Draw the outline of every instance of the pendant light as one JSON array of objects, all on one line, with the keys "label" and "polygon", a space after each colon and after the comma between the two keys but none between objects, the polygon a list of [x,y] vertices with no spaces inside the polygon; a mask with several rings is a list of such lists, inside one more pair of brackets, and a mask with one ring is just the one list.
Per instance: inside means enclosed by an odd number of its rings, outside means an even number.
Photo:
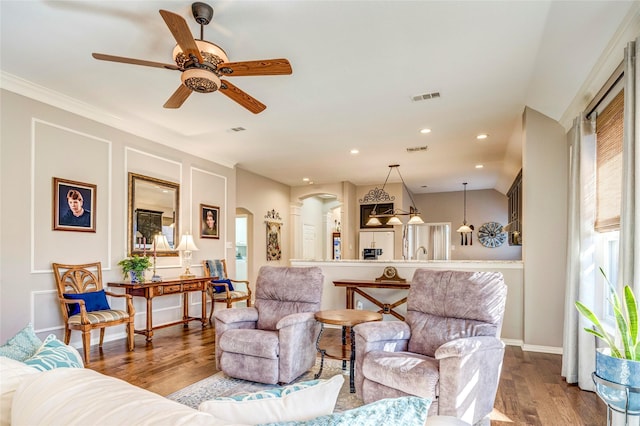
[{"label": "pendant light", "polygon": [[410,218],[407,224],[421,224],[425,222],[422,219],[413,199],[411,193],[408,189],[400,173],[398,164],[393,165],[389,165],[389,171],[381,190],[383,192],[392,170],[396,170],[401,180],[403,187],[409,195],[411,202],[410,210],[409,212],[399,209],[390,209],[380,214],[377,213],[377,203],[375,204],[373,209],[366,224],[367,227],[379,226],[383,225],[379,218],[389,218],[386,223],[389,225],[402,225],[402,222],[398,216],[409,216]]},{"label": "pendant light", "polygon": [[466,216],[466,188],[467,182],[463,182],[464,190],[464,213],[463,224],[455,231],[461,233],[461,245],[472,245],[472,237],[473,225],[467,225]]}]

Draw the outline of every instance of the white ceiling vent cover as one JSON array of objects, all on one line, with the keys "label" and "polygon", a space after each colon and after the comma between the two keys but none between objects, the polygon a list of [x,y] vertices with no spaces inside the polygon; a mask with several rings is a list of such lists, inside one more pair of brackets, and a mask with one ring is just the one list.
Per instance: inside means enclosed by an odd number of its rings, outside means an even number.
[{"label": "white ceiling vent cover", "polygon": [[417,95],[411,97],[412,101],[416,102],[426,100],[432,99],[441,97],[440,96],[440,92],[434,92],[430,93],[421,94]]},{"label": "white ceiling vent cover", "polygon": [[419,152],[427,151],[428,150],[428,146],[424,145],[426,146],[410,147],[405,149],[408,153]]}]

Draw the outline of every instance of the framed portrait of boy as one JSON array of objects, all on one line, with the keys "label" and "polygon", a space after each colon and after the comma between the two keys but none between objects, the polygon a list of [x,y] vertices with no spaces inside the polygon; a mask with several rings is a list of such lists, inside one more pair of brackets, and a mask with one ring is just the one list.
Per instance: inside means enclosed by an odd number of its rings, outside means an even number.
[{"label": "framed portrait of boy", "polygon": [[96,232],[96,197],[97,189],[96,185],[53,177],[53,229],[63,231]]},{"label": "framed portrait of boy", "polygon": [[206,238],[219,239],[219,207],[210,205],[200,204],[201,230],[201,238]]}]

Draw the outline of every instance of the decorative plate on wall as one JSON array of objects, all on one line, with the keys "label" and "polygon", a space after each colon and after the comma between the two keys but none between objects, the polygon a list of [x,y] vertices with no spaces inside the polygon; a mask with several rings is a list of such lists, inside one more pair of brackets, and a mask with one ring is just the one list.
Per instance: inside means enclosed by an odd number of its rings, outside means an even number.
[{"label": "decorative plate on wall", "polygon": [[502,229],[502,225],[496,222],[489,222],[484,224],[479,228],[478,235],[479,240],[482,245],[486,247],[493,248],[501,246],[506,240],[506,235]]}]

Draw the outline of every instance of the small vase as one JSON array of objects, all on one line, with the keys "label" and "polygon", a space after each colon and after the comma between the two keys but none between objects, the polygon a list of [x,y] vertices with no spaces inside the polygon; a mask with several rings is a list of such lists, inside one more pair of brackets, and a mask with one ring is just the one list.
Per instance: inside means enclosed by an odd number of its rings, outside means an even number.
[{"label": "small vase", "polygon": [[[610,351],[609,348],[596,350],[596,375],[605,380],[619,384],[638,388],[640,385],[640,361],[636,361],[618,358],[613,357],[609,355]],[[615,389],[604,384],[595,383],[597,392],[603,400],[611,406],[617,408],[624,413],[626,400],[625,391],[621,389]],[[636,412],[640,411],[640,394],[630,392],[628,412]]]},{"label": "small vase", "polygon": [[144,271],[129,271],[131,283],[141,283],[145,281]]}]

